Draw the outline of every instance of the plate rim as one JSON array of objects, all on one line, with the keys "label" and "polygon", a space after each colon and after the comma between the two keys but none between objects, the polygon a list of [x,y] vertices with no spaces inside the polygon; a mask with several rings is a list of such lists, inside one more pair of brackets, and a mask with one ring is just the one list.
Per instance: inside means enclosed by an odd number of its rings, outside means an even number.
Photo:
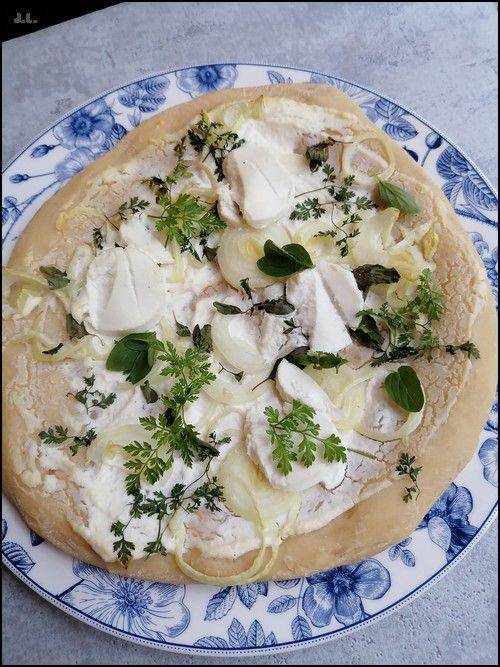
[{"label": "plate rim", "polygon": [[[71,616],[105,633],[136,644],[169,652],[190,655],[202,655],[224,657],[236,657],[245,655],[258,655],[287,652],[325,643],[339,637],[346,636],[391,614],[411,602],[443,577],[474,548],[494,522],[498,513],[498,499],[472,539],[457,555],[404,597],[366,619],[347,627],[337,629],[309,639],[288,641],[271,646],[235,649],[203,648],[185,644],[175,644],[138,636],[111,626],[90,616],[58,598],[21,571],[2,552],[2,561],[10,571],[31,589],[54,606]],[[350,79],[304,67],[264,62],[230,61],[232,62],[214,62],[162,69],[112,87],[98,94],[69,110],[40,132],[11,158],[2,169],[2,175],[43,136],[80,109],[125,87],[159,76],[172,74],[193,68],[228,65],[261,68],[276,68],[319,75],[356,87],[394,104],[419,120],[432,131],[436,133],[465,158],[494,194],[498,198],[497,190],[490,180],[465,151],[461,148],[445,134],[412,109],[371,87]]]}]

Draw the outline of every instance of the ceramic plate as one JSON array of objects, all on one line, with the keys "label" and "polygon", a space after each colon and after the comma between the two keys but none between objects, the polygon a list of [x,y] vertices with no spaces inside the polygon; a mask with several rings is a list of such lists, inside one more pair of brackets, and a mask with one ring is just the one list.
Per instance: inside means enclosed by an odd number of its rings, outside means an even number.
[{"label": "ceramic plate", "polygon": [[[219,588],[197,585],[177,586],[143,582],[116,576],[83,563],[55,549],[27,527],[12,506],[5,499],[2,539],[3,561],[20,579],[63,611],[115,636],[160,649],[198,654],[241,655],[276,652],[319,643],[372,623],[403,605],[443,576],[484,534],[497,512],[498,404],[496,400],[472,461],[449,487],[425,517],[418,529],[402,542],[366,561],[302,579]],[[212,90],[292,82],[322,82],[339,88],[352,97],[372,120],[403,147],[442,188],[463,223],[485,265],[496,297],[498,288],[497,197],[483,174],[459,148],[415,113],[372,90],[339,78],[296,68],[248,64],[214,64],[169,71],[145,78],[108,92],[67,115],[28,145],[4,171],[2,220],[4,263],[9,255],[20,233],[39,207],[74,175],[116,144],[130,130],[159,111]]]}]

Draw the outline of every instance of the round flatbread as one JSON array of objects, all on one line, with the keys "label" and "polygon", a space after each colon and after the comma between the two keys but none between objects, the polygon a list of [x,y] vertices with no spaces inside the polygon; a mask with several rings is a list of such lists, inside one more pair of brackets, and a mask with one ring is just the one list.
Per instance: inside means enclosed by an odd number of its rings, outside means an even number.
[{"label": "round flatbread", "polygon": [[[405,451],[418,455],[420,496],[407,504],[402,502],[403,483],[390,469],[360,496],[359,502],[318,530],[285,538],[272,568],[264,575],[264,579],[285,579],[305,576],[343,564],[358,562],[402,540],[416,528],[426,512],[470,459],[477,446],[477,440],[489,412],[496,382],[496,313],[485,270],[473,246],[439,187],[433,182],[402,148],[383,134],[346,95],[330,87],[312,84],[289,84],[215,92],[161,112],[128,134],[115,148],[78,174],[40,209],[19,238],[8,267],[35,274],[40,266],[67,266],[74,251],[83,240],[92,241],[92,230],[124,200],[130,184],[141,175],[141,161],[161,162],[166,139],[187,127],[200,113],[228,103],[262,96],[285,98],[335,111],[348,131],[369,132],[390,142],[395,159],[394,183],[404,185],[420,206],[419,218],[432,218],[439,242],[435,256],[434,280],[443,292],[444,311],[435,330],[443,341],[473,340],[482,353],[479,360],[470,360],[463,354],[438,353],[431,364],[424,357],[413,364],[426,390],[426,404],[421,425],[405,441]],[[52,424],[68,423],[74,407],[56,366],[31,358],[27,341],[20,334],[30,323],[30,315],[22,319],[7,318],[4,328],[3,414],[3,488],[30,527],[61,550],[82,560],[115,573],[162,582],[177,583],[191,581],[179,568],[173,554],[132,560],[126,569],[120,563],[104,561],[75,527],[75,515],[86,521],[78,505],[78,494],[65,483],[64,471],[40,467],[38,432]],[[194,567],[212,576],[229,577],[247,569],[255,557],[254,551],[235,558],[211,558],[192,548],[184,557]],[[54,335],[64,331],[64,318],[56,312],[52,323]]]}]

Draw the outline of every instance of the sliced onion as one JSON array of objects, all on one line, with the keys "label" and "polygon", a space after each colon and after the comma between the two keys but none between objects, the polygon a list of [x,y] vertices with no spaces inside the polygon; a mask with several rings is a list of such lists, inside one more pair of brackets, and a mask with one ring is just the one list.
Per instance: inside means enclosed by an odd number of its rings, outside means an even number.
[{"label": "sliced onion", "polygon": [[269,373],[273,365],[268,363],[264,359],[256,344],[242,338],[237,337],[230,329],[231,325],[235,317],[241,317],[240,315],[234,316],[224,315],[217,313],[212,320],[212,339],[215,352],[220,357],[232,366],[245,372],[256,374]]},{"label": "sliced onion", "polygon": [[[373,187],[377,182],[377,177],[383,180],[387,179],[393,174],[395,167],[395,161],[392,149],[388,139],[382,135],[368,132],[356,135],[353,142],[345,145],[342,156],[342,173],[343,177],[351,175],[355,177],[355,185],[363,187]],[[372,161],[380,167],[380,171],[376,175],[368,175],[368,173],[361,171],[354,166],[355,159],[357,152]],[[362,144],[366,141],[377,141],[382,145],[386,156],[385,161],[377,152]]]},{"label": "sliced onion", "polygon": [[276,279],[266,275],[259,270],[256,264],[257,260],[263,256],[263,247],[266,240],[270,239],[280,246],[290,242],[290,237],[285,229],[276,224],[262,230],[252,230],[241,228],[227,228],[222,234],[218,251],[217,258],[221,272],[225,280],[236,289],[240,289],[240,281],[245,278],[249,278],[249,283],[252,288],[261,288],[276,282]]}]

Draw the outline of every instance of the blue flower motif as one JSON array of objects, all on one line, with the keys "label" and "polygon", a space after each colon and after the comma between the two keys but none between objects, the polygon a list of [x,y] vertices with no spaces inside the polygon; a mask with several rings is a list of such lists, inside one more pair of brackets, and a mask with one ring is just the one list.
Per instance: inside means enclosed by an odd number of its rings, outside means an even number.
[{"label": "blue flower motif", "polygon": [[228,636],[228,640],[218,636],[206,636],[201,638],[194,643],[195,647],[205,648],[226,649],[232,649],[253,648],[276,645],[277,641],[273,632],[266,636],[260,623],[256,619],[252,622],[247,633],[243,625],[237,618],[233,618],[227,632]]},{"label": "blue flower motif", "polygon": [[479,450],[478,455],[482,465],[483,465],[483,476],[489,483],[498,488],[498,439],[489,438],[484,441]]},{"label": "blue flower motif", "polygon": [[102,148],[112,131],[115,124],[115,119],[112,111],[108,104],[103,100],[97,100],[72,114],[57,125],[54,131],[54,135],[66,149],[79,148],[98,150]]},{"label": "blue flower motif", "polygon": [[343,625],[351,625],[368,617],[363,607],[362,598],[366,598],[372,600],[381,598],[390,589],[391,581],[389,572],[377,559],[369,559],[354,565],[342,566],[326,572],[317,574],[307,578],[308,586],[305,591],[302,603],[304,611],[314,626],[319,627],[324,627],[330,623],[333,615]]},{"label": "blue flower motif", "polygon": [[388,553],[389,557],[392,561],[397,560],[399,557],[405,566],[409,567],[414,567],[416,562],[414,554],[411,550],[406,548],[408,544],[410,544],[413,538],[409,537],[401,542],[395,545],[390,548]]},{"label": "blue flower motif", "polygon": [[189,68],[176,73],[177,85],[181,90],[189,94],[193,98],[211,91],[224,89],[233,88],[237,77],[237,69],[235,65],[208,65],[197,67]]},{"label": "blue flower motif", "polygon": [[430,539],[446,552],[446,558],[449,563],[468,544],[477,531],[477,527],[470,524],[468,517],[473,507],[472,495],[466,487],[458,487],[454,482],[450,485],[425,516],[420,524],[418,529],[427,528]]},{"label": "blue flower motif", "polygon": [[56,144],[51,145],[43,144],[36,147],[31,151],[30,156],[36,158],[44,157],[46,155],[58,145]]},{"label": "blue flower motif", "polygon": [[481,234],[477,232],[470,233],[470,237],[477,251],[481,258],[486,269],[488,279],[491,285],[495,300],[498,306],[498,247],[493,248],[490,252],[489,242],[486,242]]},{"label": "blue flower motif", "polygon": [[205,620],[217,620],[227,615],[232,608],[238,598],[247,608],[251,610],[259,595],[267,596],[268,592],[268,582],[261,582],[256,583],[222,588],[210,598],[206,611]]},{"label": "blue flower motif", "polygon": [[87,148],[81,148],[73,151],[61,162],[56,165],[54,170],[56,178],[60,183],[70,179],[86,167],[97,158],[96,154]]},{"label": "blue flower motif", "polygon": [[111,574],[103,570],[76,560],[73,563],[73,572],[83,580],[60,595],[60,599],[92,617],[114,628],[136,635],[162,641],[179,636],[186,628],[190,621],[190,612],[184,603],[185,586],[180,586],[142,581]]}]

